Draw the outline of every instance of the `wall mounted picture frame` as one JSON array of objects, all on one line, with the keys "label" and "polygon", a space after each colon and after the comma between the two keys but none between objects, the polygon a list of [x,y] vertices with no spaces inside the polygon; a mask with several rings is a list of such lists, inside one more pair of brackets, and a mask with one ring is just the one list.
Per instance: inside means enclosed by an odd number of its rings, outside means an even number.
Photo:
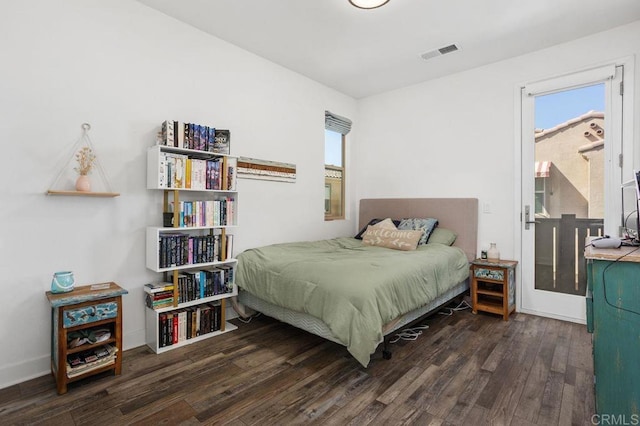
[{"label": "wall mounted picture frame", "polygon": [[237,177],[247,179],[255,179],[294,183],[296,180],[296,165],[294,164],[266,160],[262,160],[245,157],[238,157]]}]

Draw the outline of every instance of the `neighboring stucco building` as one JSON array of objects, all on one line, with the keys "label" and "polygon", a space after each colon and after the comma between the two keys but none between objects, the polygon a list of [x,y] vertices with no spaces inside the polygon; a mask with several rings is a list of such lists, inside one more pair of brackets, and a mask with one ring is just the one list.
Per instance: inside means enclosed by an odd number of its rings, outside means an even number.
[{"label": "neighboring stucco building", "polygon": [[591,111],[580,116],[549,129],[536,130],[535,140],[536,176],[536,215],[544,217],[560,217],[563,213],[575,214],[577,218],[604,218],[604,113]]}]

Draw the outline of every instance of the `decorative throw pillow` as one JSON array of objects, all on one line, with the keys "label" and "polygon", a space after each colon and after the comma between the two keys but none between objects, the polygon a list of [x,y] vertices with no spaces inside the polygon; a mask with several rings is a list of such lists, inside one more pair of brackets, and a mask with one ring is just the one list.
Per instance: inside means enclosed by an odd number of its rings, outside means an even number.
[{"label": "decorative throw pillow", "polygon": [[418,242],[424,232],[420,230],[406,230],[388,229],[381,227],[375,227],[375,225],[369,227],[363,235],[363,244],[368,245],[384,247],[392,249],[408,251],[417,249]]},{"label": "decorative throw pillow", "polygon": [[457,237],[457,234],[450,230],[445,228],[436,227],[432,232],[428,240],[428,244],[437,243],[446,245],[451,246],[455,241]]},{"label": "decorative throw pillow", "polygon": [[397,227],[390,218],[387,218],[375,224],[371,225],[371,228],[378,229],[391,229],[396,231]]},{"label": "decorative throw pillow", "polygon": [[[377,218],[371,220],[368,224],[364,226],[354,238],[359,239],[361,240],[363,235],[366,231],[367,229],[370,225],[374,225],[378,223],[383,221],[383,219]],[[392,220],[392,222],[396,227],[400,224],[400,220]]]},{"label": "decorative throw pillow", "polygon": [[438,220],[433,218],[408,218],[402,220],[398,226],[399,230],[423,230],[423,235],[418,243],[419,245],[426,244],[433,230],[438,224]]}]

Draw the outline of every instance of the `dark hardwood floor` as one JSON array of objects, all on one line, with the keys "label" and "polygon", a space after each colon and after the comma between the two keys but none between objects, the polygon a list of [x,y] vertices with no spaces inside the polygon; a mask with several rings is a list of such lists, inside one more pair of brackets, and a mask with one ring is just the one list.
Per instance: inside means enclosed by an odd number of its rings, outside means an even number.
[{"label": "dark hardwood floor", "polygon": [[292,424],[363,425],[367,424],[466,425],[496,424],[501,425],[590,425],[594,409],[593,374],[590,336],[584,326],[515,313],[507,323],[489,314],[472,315],[469,310],[456,312],[451,316],[437,315],[423,322],[431,327],[415,341],[404,341],[392,345],[393,359],[383,360],[379,348],[367,369],[360,366],[348,353],[345,348],[266,317],[258,317],[248,324],[240,323],[237,331],[158,355],[143,347],[124,351],[122,376],[105,375],[70,384],[68,394],[57,396],[52,376],[45,376],[0,390],[0,424],[45,424],[76,425],[87,424],[138,425],[177,424],[287,425]]}]

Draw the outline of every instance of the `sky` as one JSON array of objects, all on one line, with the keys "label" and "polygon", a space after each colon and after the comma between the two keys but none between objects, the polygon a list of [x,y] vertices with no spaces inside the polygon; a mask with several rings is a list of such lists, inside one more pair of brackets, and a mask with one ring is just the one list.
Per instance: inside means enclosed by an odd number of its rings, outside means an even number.
[{"label": "sky", "polygon": [[328,164],[337,166],[341,166],[342,152],[342,135],[336,132],[325,130],[325,164]]},{"label": "sky", "polygon": [[597,111],[604,112],[604,83],[596,85],[535,97],[535,128],[540,129],[548,129],[588,112],[592,110]]}]

